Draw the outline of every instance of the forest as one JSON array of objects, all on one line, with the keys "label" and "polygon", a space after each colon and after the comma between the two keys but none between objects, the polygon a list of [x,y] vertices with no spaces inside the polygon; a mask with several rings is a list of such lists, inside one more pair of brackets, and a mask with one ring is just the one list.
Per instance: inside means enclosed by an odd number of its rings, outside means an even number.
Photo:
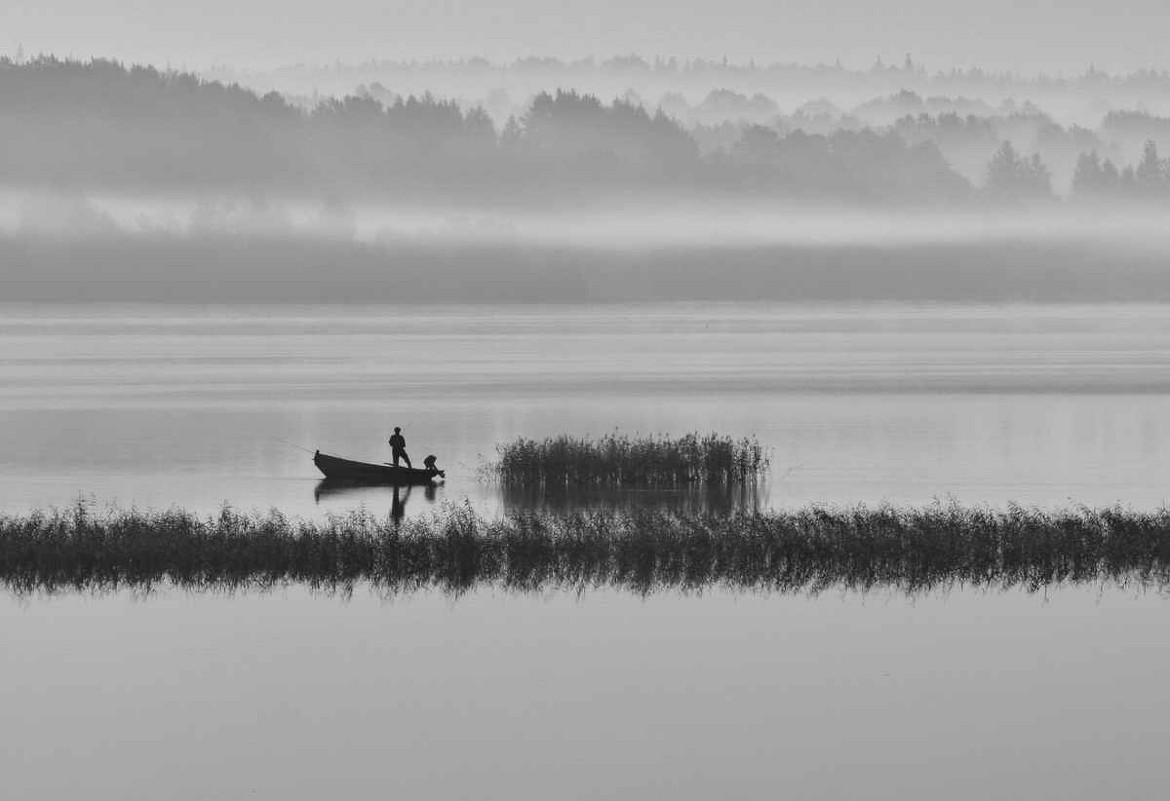
[{"label": "forest", "polygon": [[274,193],[331,198],[456,201],[480,204],[573,203],[639,194],[714,199],[736,198],[943,206],[1104,197],[1149,201],[1170,195],[1169,164],[1158,155],[1157,141],[1170,131],[1170,120],[1139,111],[1110,111],[1095,129],[1060,124],[1031,102],[1004,101],[997,105],[960,98],[925,97],[906,89],[844,111],[828,101],[808,101],[786,113],[767,96],[714,89],[694,107],[676,93],[652,108],[631,93],[609,100],[570,88],[540,90],[518,112],[500,120],[479,105],[424,93],[400,95],[379,84],[306,103],[195,75],[97,59],[84,62],[43,57],[28,60],[0,59],[0,185],[89,190],[222,190],[257,196]]}]

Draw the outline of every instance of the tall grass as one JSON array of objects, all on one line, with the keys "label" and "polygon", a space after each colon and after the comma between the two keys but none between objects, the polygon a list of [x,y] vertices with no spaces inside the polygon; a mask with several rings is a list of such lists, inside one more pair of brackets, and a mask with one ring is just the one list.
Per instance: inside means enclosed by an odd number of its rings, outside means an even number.
[{"label": "tall grass", "polygon": [[717,586],[785,592],[813,592],[834,587],[864,590],[885,587],[914,592],[958,584],[1036,589],[1065,582],[1114,582],[1170,589],[1170,511],[1139,512],[1120,508],[1051,512],[1013,507],[1007,511],[939,505],[915,509],[879,508],[823,509],[718,516],[644,512],[525,513],[487,521],[467,507],[450,507],[430,518],[401,524],[358,512],[321,523],[289,519],[275,511],[263,516],[226,510],[213,517],[199,517],[184,511],[112,511],[95,517],[84,509],[0,517],[0,583],[15,593],[145,588],[168,583],[190,589],[266,587],[292,582],[337,591],[365,581],[391,592],[436,587],[455,594],[483,584],[517,590],[616,588],[642,593],[671,589],[692,590]]},{"label": "tall grass", "polygon": [[522,437],[497,447],[497,460],[488,466],[488,472],[506,485],[557,487],[603,486],[616,487],[660,487],[753,481],[766,473],[769,463],[761,445],[755,438],[735,439],[713,433],[702,435],[694,433],[679,437],[661,435],[631,436],[614,432],[598,438],[561,435],[539,441]]}]

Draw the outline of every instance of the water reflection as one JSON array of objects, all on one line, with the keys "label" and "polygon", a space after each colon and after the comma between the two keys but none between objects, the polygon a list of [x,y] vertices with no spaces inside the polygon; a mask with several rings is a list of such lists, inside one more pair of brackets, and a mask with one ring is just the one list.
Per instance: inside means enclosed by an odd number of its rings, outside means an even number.
[{"label": "water reflection", "polygon": [[526,487],[504,486],[500,488],[505,513],[533,511],[564,513],[591,510],[624,511],[653,511],[692,515],[712,514],[727,515],[739,512],[756,512],[764,508],[768,497],[768,488],[762,481],[738,484],[715,484],[672,489],[637,489],[542,487]]},{"label": "water reflection", "polygon": [[409,499],[421,496],[427,504],[433,505],[440,496],[442,484],[430,484],[420,487],[388,485],[330,479],[323,479],[314,487],[314,499],[318,505],[324,500],[344,500],[353,505],[377,508],[388,503],[391,517],[397,524],[405,517]]},{"label": "water reflection", "polygon": [[[528,512],[543,512],[561,514],[583,511],[627,512],[650,511],[692,516],[699,515],[729,516],[737,513],[762,511],[768,507],[769,487],[763,482],[746,484],[697,486],[677,489],[545,488],[497,486],[483,486],[475,507],[490,517]],[[314,499],[317,505],[328,503],[347,509],[361,507],[371,511],[387,509],[392,520],[399,522],[409,516],[416,517],[445,498],[459,500],[464,493],[449,494],[443,483],[410,487],[327,479],[323,479],[314,486]]]}]

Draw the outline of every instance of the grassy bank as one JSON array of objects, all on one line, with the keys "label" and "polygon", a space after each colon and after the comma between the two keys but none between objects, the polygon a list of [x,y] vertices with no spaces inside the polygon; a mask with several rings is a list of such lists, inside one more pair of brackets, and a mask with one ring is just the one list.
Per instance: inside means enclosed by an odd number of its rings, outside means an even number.
[{"label": "grassy bank", "polygon": [[613,433],[599,438],[560,435],[539,441],[522,437],[497,447],[497,460],[488,467],[488,473],[506,486],[580,487],[584,486],[633,487],[665,487],[683,485],[752,482],[763,476],[769,465],[760,442],[753,438],[734,439],[728,436],[692,433],[678,438],[661,435],[635,436]]},{"label": "grassy bank", "polygon": [[720,587],[781,592],[885,588],[914,592],[956,585],[1039,588],[1065,582],[1134,584],[1164,590],[1170,588],[1170,511],[1138,512],[1119,508],[1049,512],[1013,508],[1005,512],[949,505],[917,509],[818,509],[724,517],[672,515],[667,513],[523,514],[487,522],[466,508],[450,508],[432,518],[401,524],[357,514],[318,523],[287,519],[277,512],[258,517],[229,511],[204,519],[183,511],[114,511],[95,517],[84,509],[0,518],[0,583],[13,592],[97,591],[171,584],[190,589],[262,588],[292,582],[336,592],[365,581],[389,593],[436,587],[455,594],[483,584],[518,591],[610,587],[640,593]]}]

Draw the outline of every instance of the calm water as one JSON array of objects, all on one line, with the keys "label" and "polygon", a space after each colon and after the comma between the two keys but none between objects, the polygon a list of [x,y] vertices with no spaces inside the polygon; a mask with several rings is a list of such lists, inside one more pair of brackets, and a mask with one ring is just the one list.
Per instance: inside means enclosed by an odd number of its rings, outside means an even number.
[{"label": "calm water", "polygon": [[1,600],[0,766],[8,799],[193,800],[209,799],[434,798],[552,799],[869,798],[942,799],[1155,799],[1164,797],[1168,730],[1166,598],[1078,589],[1035,595],[966,593],[921,598],[669,596],[645,600],[612,593],[538,598],[479,594],[456,601],[426,594],[384,603],[360,593],[350,602],[309,597],[299,590],[256,597],[64,598],[21,605]]},{"label": "calm water", "polygon": [[276,507],[305,516],[364,504],[374,512],[390,508],[387,491],[317,494],[318,475],[303,447],[377,462],[389,457],[385,441],[393,425],[402,425],[415,460],[434,452],[450,478],[432,499],[415,490],[407,500],[406,514],[424,513],[432,501],[469,499],[491,512],[508,501],[476,480],[476,469],[499,443],[522,434],[707,431],[757,435],[772,453],[773,475],[760,500],[773,505],[894,501],[914,504],[951,496],[963,501],[1161,505],[1170,482],[1170,317],[1162,307],[1083,307],[800,309],[718,307],[503,309],[230,310],[0,307],[0,510],[72,504],[80,494],[123,505],[191,507],[212,512],[225,502],[247,509]]},{"label": "calm water", "polygon": [[[7,797],[26,799],[293,799],[404,797],[537,799],[562,798],[1156,798],[1163,795],[1170,663],[1166,598],[1129,587],[1054,587],[1036,594],[964,589],[912,598],[832,592],[815,597],[663,594],[644,599],[613,592],[532,597],[482,590],[455,600],[431,593],[382,600],[361,589],[348,601],[292,588],[264,595],[181,594],[0,598],[0,769]],[[223,503],[313,516],[363,505],[378,514],[390,509],[386,490],[323,494],[305,448],[380,461],[391,426],[402,425],[415,460],[434,452],[449,472],[446,486],[406,497],[408,516],[467,498],[488,514],[549,500],[501,493],[476,481],[476,469],[498,443],[522,434],[715,431],[757,435],[773,454],[773,478],[749,498],[680,498],[651,493],[575,498],[573,503],[685,504],[924,503],[947,497],[978,503],[1162,505],[1170,483],[1170,315],[1156,307],[790,309],[771,307],[275,310],[0,308],[0,512],[73,503],[80,494],[102,502],[215,510]]]}]

